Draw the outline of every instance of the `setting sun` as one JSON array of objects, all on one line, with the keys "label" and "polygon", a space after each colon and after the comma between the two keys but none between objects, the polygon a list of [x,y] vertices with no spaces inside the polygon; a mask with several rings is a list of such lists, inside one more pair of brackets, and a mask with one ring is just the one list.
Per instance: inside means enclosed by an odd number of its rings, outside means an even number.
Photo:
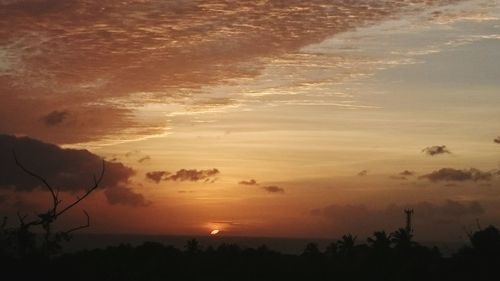
[{"label": "setting sun", "polygon": [[217,235],[220,231],[221,230],[215,229],[211,231],[210,235]]}]

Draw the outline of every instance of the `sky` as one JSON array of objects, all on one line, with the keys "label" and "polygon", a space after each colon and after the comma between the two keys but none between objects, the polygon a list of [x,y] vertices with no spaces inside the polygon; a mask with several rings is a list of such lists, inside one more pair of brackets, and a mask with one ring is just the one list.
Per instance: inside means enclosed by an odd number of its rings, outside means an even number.
[{"label": "sky", "polygon": [[105,159],[105,175],[99,189],[60,219],[61,229],[84,221],[83,208],[91,215],[89,233],[112,233],[208,235],[214,228],[222,231],[218,235],[334,238],[350,232],[364,238],[379,229],[391,231],[405,225],[404,208],[413,208],[415,236],[419,240],[464,241],[468,231],[490,224],[500,225],[500,2],[492,0],[408,0],[378,1],[319,0],[313,1],[127,0],[0,0],[0,209],[14,224],[17,211],[33,216],[49,208],[51,198],[47,190],[17,167],[12,155],[13,148],[22,164],[40,175],[61,192],[64,206],[92,185],[92,176],[100,174],[101,158]]}]

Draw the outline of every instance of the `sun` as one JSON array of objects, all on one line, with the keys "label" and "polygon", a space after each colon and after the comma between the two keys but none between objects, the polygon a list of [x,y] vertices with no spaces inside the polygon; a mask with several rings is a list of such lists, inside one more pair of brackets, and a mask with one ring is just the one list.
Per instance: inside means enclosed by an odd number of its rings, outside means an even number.
[{"label": "sun", "polygon": [[215,229],[211,231],[210,234],[211,235],[216,235],[221,231],[217,229]]}]

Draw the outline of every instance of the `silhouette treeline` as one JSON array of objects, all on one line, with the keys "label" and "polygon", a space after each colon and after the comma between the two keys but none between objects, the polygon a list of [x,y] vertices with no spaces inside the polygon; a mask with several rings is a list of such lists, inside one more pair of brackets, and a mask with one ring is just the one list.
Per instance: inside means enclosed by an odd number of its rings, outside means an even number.
[{"label": "silhouette treeline", "polygon": [[45,257],[38,255],[20,257],[11,255],[6,251],[9,241],[5,240],[5,235],[0,235],[0,255],[2,276],[10,278],[2,280],[27,280],[31,278],[41,280],[229,280],[351,280],[382,280],[386,281],[427,280],[500,280],[500,232],[496,227],[490,226],[469,234],[470,242],[450,257],[443,257],[437,248],[426,247],[414,241],[411,231],[403,228],[389,234],[383,231],[376,232],[363,243],[358,242],[355,236],[348,233],[322,250],[314,243],[308,244],[300,255],[286,254],[274,251],[264,245],[257,248],[243,248],[235,244],[222,244],[217,247],[204,247],[195,239],[188,241],[182,250],[155,242],[146,242],[136,247],[126,244],[100,249],[88,250]]}]

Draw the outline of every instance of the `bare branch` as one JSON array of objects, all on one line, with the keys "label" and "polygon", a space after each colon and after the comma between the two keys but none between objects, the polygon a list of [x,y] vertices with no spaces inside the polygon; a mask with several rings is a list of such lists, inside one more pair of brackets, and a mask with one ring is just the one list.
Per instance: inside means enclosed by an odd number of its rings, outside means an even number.
[{"label": "bare branch", "polygon": [[27,215],[22,216],[20,213],[21,212],[18,212],[16,213],[18,218],[21,225],[21,226],[25,226],[25,220],[27,216]]},{"label": "bare branch", "polygon": [[87,228],[90,226],[90,217],[86,211],[84,209],[83,211],[86,216],[87,222],[85,225],[80,225],[82,226],[75,227],[69,230],[64,232],[64,233],[69,234],[72,232],[82,229]]},{"label": "bare branch", "polygon": [[21,168],[24,172],[42,182],[45,186],[50,191],[53,201],[53,214],[56,214],[57,208],[57,207],[60,202],[58,198],[58,190],[57,193],[56,193],[49,183],[42,177],[39,175],[29,170],[20,163],[17,157],[17,155],[14,149],[12,151],[16,165]]},{"label": "bare branch", "polygon": [[76,205],[84,199],[91,193],[96,189],[97,189],[103,178],[105,170],[105,162],[106,161],[102,160],[102,169],[99,178],[96,178],[94,174],[94,185],[87,190],[81,197],[77,197],[77,200],[67,206],[59,212],[54,214],[55,218],[56,218],[68,210]]}]

